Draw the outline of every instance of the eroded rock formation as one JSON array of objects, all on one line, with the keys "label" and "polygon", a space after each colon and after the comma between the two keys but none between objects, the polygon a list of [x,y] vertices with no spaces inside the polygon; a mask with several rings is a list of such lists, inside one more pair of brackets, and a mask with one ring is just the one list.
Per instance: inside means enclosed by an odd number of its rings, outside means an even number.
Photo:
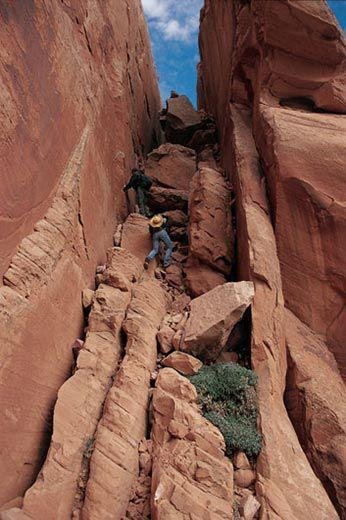
[{"label": "eroded rock formation", "polygon": [[157,113],[161,107],[145,20],[139,0],[132,2],[121,1],[93,4],[91,8],[86,1],[42,2],[31,0],[22,4],[2,1],[0,8],[1,44],[0,72],[1,156],[0,178],[0,272],[3,277],[0,289],[0,317],[1,373],[0,394],[1,448],[0,463],[2,479],[0,504],[23,493],[35,478],[46,450],[46,440],[51,430],[50,414],[59,388],[69,375],[72,359],[71,346],[83,330],[83,316],[80,301],[81,290],[92,283],[97,262],[103,260],[118,221],[126,217],[127,209],[121,189],[137,156],[150,150],[158,130]]},{"label": "eroded rock formation", "polygon": [[[345,74],[346,50],[344,36],[324,0],[313,2],[282,0],[273,3],[260,0],[226,2],[206,0],[201,16],[199,82],[199,106],[215,116],[221,141],[222,163],[234,188],[236,200],[238,280],[254,280],[255,296],[252,308],[252,365],[259,377],[260,422],[264,443],[257,464],[257,495],[261,503],[261,518],[304,518],[307,514],[321,518],[338,518],[330,498],[339,512],[342,508],[342,496],[337,497],[340,471],[340,453],[329,454],[335,463],[333,468],[327,466],[323,455],[333,450],[332,437],[345,428],[338,425],[322,439],[305,430],[308,426],[294,420],[298,413],[310,418],[312,401],[316,407],[320,399],[312,389],[305,389],[306,398],[297,400],[298,389],[302,383],[297,377],[297,366],[292,358],[287,368],[285,305],[312,330],[300,328],[301,336],[289,332],[287,345],[293,344],[296,362],[299,350],[305,350],[308,335],[318,333],[335,357],[340,371],[344,369],[341,338],[344,330],[342,286],[345,279],[340,251],[344,250],[345,211],[340,196],[344,189],[342,178],[345,163],[344,124],[345,103]],[[304,363],[305,377],[314,380],[318,387],[316,368]],[[287,396],[297,396],[288,404],[292,425],[283,401],[287,376],[289,383]],[[339,376],[336,370],[332,376],[335,400],[339,394]],[[323,406],[324,414],[333,413],[333,405],[326,398]],[[298,442],[293,424],[300,437]]]},{"label": "eroded rock formation", "polygon": [[233,487],[233,466],[224,455],[224,441],[218,430],[201,416],[196,403],[196,391],[192,384],[172,369],[164,368],[159,374],[153,396],[153,434],[152,518],[172,520],[190,518],[205,518],[206,520],[231,518],[233,513],[232,501]]},{"label": "eroded rock formation", "polygon": [[140,283],[135,287],[123,326],[127,338],[126,353],[112,387],[109,391],[104,406],[102,418],[99,422],[95,436],[94,450],[91,459],[82,517],[89,520],[123,518],[126,513],[134,485],[138,479],[139,467],[139,457],[138,446],[141,440],[146,437],[147,425],[147,412],[151,373],[156,367],[156,335],[162,319],[166,313],[164,292],[157,281],[148,280]]},{"label": "eroded rock formation", "polygon": [[[1,189],[9,196],[0,227],[8,237],[0,294],[1,384],[1,470],[4,475],[0,498],[0,520],[120,520],[181,519],[302,520],[309,516],[323,520],[344,518],[345,426],[344,388],[341,376],[343,211],[341,199],[345,100],[344,91],[345,42],[324,1],[278,0],[250,0],[206,0],[201,19],[199,82],[199,113],[185,97],[173,93],[161,115],[168,143],[158,147],[159,100],[140,3],[120,1],[115,11],[107,1],[90,11],[80,2],[45,3],[45,10],[32,0],[20,9],[11,3],[0,5],[3,49],[17,51],[14,40],[33,53],[15,55],[19,68],[8,67],[5,51],[0,59],[4,88],[0,95],[9,104],[2,124],[9,137],[3,143],[16,176]],[[215,400],[190,382],[216,368],[243,375],[251,364],[258,377],[257,398],[253,386],[245,401],[254,414],[258,397],[261,452],[253,414],[257,451],[240,445],[245,430],[232,435],[232,422],[221,432],[203,416],[225,418],[230,409],[242,417],[244,404]],[[133,193],[126,201],[121,189],[131,167],[148,152],[147,171],[154,181],[148,201],[149,210],[165,212],[171,221],[170,233],[175,246],[171,265],[163,271],[159,256],[145,271],[143,263],[151,247],[147,218],[131,211],[135,203]],[[22,185],[37,177],[36,189],[25,189],[25,197],[16,205]],[[21,174],[14,155],[20,144],[26,161]],[[29,94],[30,73],[42,79]],[[25,113],[23,99],[29,101],[25,123],[17,118]],[[203,367],[203,362],[243,365]],[[218,392],[226,392],[221,375]],[[33,97],[42,93],[33,111]]]}]

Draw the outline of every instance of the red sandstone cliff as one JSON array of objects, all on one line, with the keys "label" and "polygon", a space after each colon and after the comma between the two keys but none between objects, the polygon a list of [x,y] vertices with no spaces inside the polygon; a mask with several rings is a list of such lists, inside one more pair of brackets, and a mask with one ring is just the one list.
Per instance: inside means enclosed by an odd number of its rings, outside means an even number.
[{"label": "red sandstone cliff", "polygon": [[[185,96],[174,95],[161,113],[168,142],[147,155],[147,170],[154,182],[148,202],[151,211],[165,211],[171,219],[171,233],[175,247],[172,264],[164,271],[152,264],[146,272],[142,265],[151,245],[146,217],[129,213],[121,188],[137,156],[145,156],[159,142],[158,117],[160,103],[145,24],[139,2],[47,2],[44,7],[32,0],[19,7],[10,2],[1,2],[1,121],[6,169],[2,170],[0,234],[3,280],[0,290],[0,424],[1,520],[120,520],[179,519],[304,520],[308,517],[333,520],[344,514],[346,503],[344,482],[346,414],[341,360],[344,207],[341,199],[345,120],[345,45],[341,32],[324,1],[280,0],[206,0],[201,17],[199,83],[199,105],[210,113],[196,112]],[[226,441],[218,429],[202,415],[195,386],[184,376],[197,373],[206,362],[251,364],[258,376],[259,422],[263,446],[257,460],[249,460],[241,450],[226,458]],[[76,362],[72,363],[71,347],[76,337],[83,337]],[[90,289],[96,264],[106,259],[105,268],[97,271],[95,292]]]},{"label": "red sandstone cliff", "polygon": [[[259,390],[261,426],[265,444],[257,464],[258,477],[257,492],[262,504],[261,518],[335,518],[327,497],[314,473],[320,478],[339,512],[345,511],[345,498],[341,476],[344,470],[339,451],[344,443],[345,421],[342,384],[339,374],[325,350],[330,349],[341,373],[345,374],[344,352],[345,322],[344,306],[345,266],[344,260],[345,240],[344,174],[346,159],[345,137],[346,123],[346,48],[344,36],[325,1],[282,0],[274,1],[260,0],[236,1],[206,0],[201,13],[199,84],[199,106],[215,116],[220,134],[224,166],[234,186],[236,199],[238,261],[239,278],[255,281],[255,299],[252,311],[252,364],[260,378]],[[296,322],[288,320],[284,306],[294,313]],[[327,369],[331,379],[330,385],[322,384]],[[283,401],[286,387],[286,409]]]},{"label": "red sandstone cliff", "polygon": [[23,493],[36,475],[46,448],[45,439],[51,428],[49,415],[58,390],[69,374],[72,360],[71,345],[84,327],[80,301],[81,288],[92,283],[96,263],[103,260],[117,223],[128,213],[121,188],[136,157],[149,151],[158,138],[157,114],[161,105],[146,25],[139,0],[128,2],[124,0],[41,2],[33,0],[14,2],[5,0],[0,4],[0,121],[0,272],[3,276],[0,291],[0,337],[1,349],[0,388],[1,454],[0,458],[1,480],[0,503]]}]

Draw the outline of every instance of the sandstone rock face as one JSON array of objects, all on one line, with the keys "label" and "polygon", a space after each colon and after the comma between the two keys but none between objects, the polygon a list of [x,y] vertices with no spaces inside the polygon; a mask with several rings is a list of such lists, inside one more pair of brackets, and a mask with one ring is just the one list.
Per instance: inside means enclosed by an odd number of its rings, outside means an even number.
[{"label": "sandstone rock face", "polygon": [[[343,253],[345,246],[345,207],[340,195],[344,190],[344,164],[346,159],[344,146],[345,120],[336,114],[346,113],[346,45],[344,37],[325,0],[310,2],[285,0],[271,4],[263,0],[254,0],[250,2],[224,3],[206,0],[202,18],[200,45],[202,56],[199,90],[201,106],[215,115],[221,136],[225,136],[229,101],[250,106],[253,112],[254,135],[268,189],[270,208],[272,214],[282,275],[283,290],[286,306],[315,331],[324,335],[343,373],[345,364],[342,339],[345,320],[342,298],[345,276]],[[224,24],[223,45],[215,41],[215,31],[210,28]],[[311,296],[310,304],[306,305],[306,288]],[[334,114],[319,113],[323,110]]]},{"label": "sandstone rock face", "polygon": [[184,329],[183,341],[181,349],[207,360],[215,360],[223,349],[232,330],[235,325],[242,317],[245,311],[252,302],[254,295],[253,282],[240,282],[238,283],[228,283],[217,287],[205,294],[191,301],[190,308],[190,314]]},{"label": "sandstone rock face", "polygon": [[[342,373],[346,376],[346,364],[344,344],[346,329],[346,317],[343,294],[346,277],[344,254],[346,248],[344,191],[345,187],[344,167],[346,160],[344,137],[346,133],[346,119],[335,115],[303,113],[288,109],[268,107],[262,110],[257,122],[257,139],[270,188],[272,210],[275,216],[275,230],[282,275],[284,295],[286,306],[315,331],[324,335],[331,350],[334,354]],[[309,303],[306,305],[306,294],[309,294]]]},{"label": "sandstone rock face", "polygon": [[[92,447],[93,439],[106,395],[112,383],[112,378],[121,357],[122,344],[120,332],[131,297],[131,287],[125,292],[122,286],[112,287],[102,284],[98,288],[94,295],[94,302],[89,317],[89,325],[86,340],[77,360],[76,372],[59,390],[57,402],[54,409],[53,432],[49,452],[40,474],[34,485],[25,493],[22,515],[26,514],[30,517],[39,520],[54,518],[61,520],[69,519],[76,499],[77,485],[87,477],[87,461],[85,454]],[[124,273],[130,285],[141,267],[140,262],[123,250],[112,249],[108,255],[107,268],[122,270],[121,259],[126,260],[127,269]],[[130,264],[132,259],[132,271]]]},{"label": "sandstone rock face", "polygon": [[35,477],[45,454],[50,415],[59,388],[69,375],[72,359],[71,346],[82,330],[83,320],[80,296],[82,289],[91,286],[96,262],[102,261],[118,219],[126,215],[125,200],[120,190],[126,179],[137,150],[149,151],[151,138],[158,130],[153,118],[161,104],[151,57],[149,40],[140,2],[132,2],[130,9],[124,0],[117,2],[116,9],[102,3],[88,9],[87,2],[73,1],[67,2],[28,2],[20,7],[10,2],[0,6],[1,45],[0,74],[1,157],[0,208],[0,272],[4,277],[4,286],[0,287],[0,325],[1,358],[0,421],[7,426],[1,433],[1,479],[0,504],[22,494]]},{"label": "sandstone rock face", "polygon": [[320,518],[337,518],[337,514],[319,480],[314,473],[299,443],[283,402],[286,379],[287,361],[284,324],[285,319],[280,270],[275,237],[271,221],[265,189],[258,166],[258,156],[251,130],[250,112],[244,107],[231,107],[232,129],[228,128],[227,143],[231,142],[232,157],[226,155],[226,160],[232,169],[235,192],[239,202],[237,206],[239,275],[240,279],[252,279],[255,287],[255,295],[252,307],[252,330],[251,347],[252,365],[259,378],[258,389],[260,425],[263,439],[262,449],[257,462],[256,495],[261,504],[261,516],[269,519],[278,517],[291,519],[304,518],[307,511]]},{"label": "sandstone rock face", "polygon": [[196,155],[194,151],[181,145],[175,145],[168,143],[162,145],[151,153],[149,154],[146,166],[146,173],[155,181],[160,185],[164,187],[188,191],[191,180],[196,170]]},{"label": "sandstone rock face", "polygon": [[147,280],[135,287],[124,325],[127,337],[126,354],[106,399],[102,417],[97,428],[94,449],[90,463],[90,469],[82,515],[87,520],[123,518],[126,512],[139,471],[139,457],[138,446],[141,439],[145,437],[147,426],[147,411],[150,381],[150,375],[156,366],[156,335],[161,321],[166,311],[166,302],[164,292],[156,281]]},{"label": "sandstone rock face", "polygon": [[285,398],[288,411],[302,445],[315,472],[319,476],[332,500],[337,506],[339,514],[342,518],[346,510],[346,493],[344,483],[344,477],[346,469],[346,408],[344,396],[345,392],[344,383],[339,375],[335,361],[322,339],[296,318],[290,311],[286,311],[286,333],[289,362],[286,392]]},{"label": "sandstone rock face", "polygon": [[172,369],[164,368],[159,374],[153,396],[153,428],[152,432],[153,448],[152,501],[152,516],[154,520],[162,519],[173,520],[189,518],[200,518],[211,520],[232,518],[233,472],[232,464],[224,455],[225,446],[221,434],[214,426],[201,416],[196,403],[196,390],[189,381]]},{"label": "sandstone rock face", "polygon": [[[222,130],[224,114],[231,95],[231,101],[246,104],[252,102],[253,93],[258,89],[257,78],[264,100],[273,104],[283,100],[294,100],[298,98],[315,103],[317,107],[332,112],[345,113],[345,43],[342,32],[328,6],[325,0],[311,2],[286,0],[271,4],[263,0],[254,0],[236,3],[206,0],[201,17],[201,27],[199,40],[202,59],[199,69],[198,101],[200,108],[206,109],[216,117],[219,131]],[[271,58],[261,61],[260,50],[266,46]],[[215,23],[221,24],[223,31],[214,31]],[[229,22],[236,22],[237,30],[234,25]]]},{"label": "sandstone rock face", "polygon": [[186,284],[190,294],[194,297],[200,296],[205,293],[213,289],[217,286],[226,283],[226,278],[219,272],[215,271],[211,268],[198,260],[190,256],[184,268],[184,272],[186,277]]},{"label": "sandstone rock face", "polygon": [[[345,40],[325,1],[310,2],[285,0],[278,2],[255,0],[247,2],[226,2],[206,0],[201,19],[200,45],[202,61],[199,67],[199,107],[207,110],[215,116],[221,141],[224,167],[234,187],[236,199],[238,270],[239,279],[254,280],[255,295],[252,311],[252,364],[259,377],[258,391],[263,447],[257,463],[256,493],[261,505],[261,518],[282,518],[293,519],[315,516],[326,519],[339,517],[326,492],[336,485],[340,453],[333,468],[317,457],[322,472],[334,472],[334,481],[328,486],[316,469],[316,455],[322,445],[327,452],[332,447],[314,440],[308,448],[303,441],[307,433],[300,435],[300,445],[286,411],[283,400],[287,372],[284,303],[314,331],[320,333],[342,369],[340,341],[342,331],[341,286],[344,280],[343,263],[339,252],[344,249],[341,234],[345,214],[340,195],[344,189],[341,178],[344,150],[341,144],[345,130],[342,118],[334,114],[320,113],[320,109],[344,114]],[[318,379],[313,369],[306,368],[306,381]],[[292,376],[293,386],[304,384]],[[338,383],[333,382],[332,387],[337,394]],[[223,27],[224,31],[215,31],[215,27]],[[335,506],[339,507],[337,499],[333,498]],[[290,395],[296,395],[292,386]]]},{"label": "sandstone rock face", "polygon": [[197,258],[214,269],[226,275],[230,273],[233,253],[233,232],[231,224],[230,201],[230,191],[225,180],[220,172],[211,168],[203,167],[194,175],[191,185],[191,192],[189,200],[189,243],[190,251],[193,257]]}]

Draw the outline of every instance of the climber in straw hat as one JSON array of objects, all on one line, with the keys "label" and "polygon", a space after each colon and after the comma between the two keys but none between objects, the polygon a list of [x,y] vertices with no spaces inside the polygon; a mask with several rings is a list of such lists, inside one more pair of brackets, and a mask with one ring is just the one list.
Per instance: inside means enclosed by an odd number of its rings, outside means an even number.
[{"label": "climber in straw hat", "polygon": [[161,240],[167,247],[164,257],[163,263],[164,267],[168,267],[171,262],[171,258],[173,250],[173,243],[168,234],[167,230],[169,223],[168,218],[160,214],[155,214],[150,220],[149,225],[149,229],[152,237],[153,247],[149,254],[148,254],[144,264],[144,268],[147,269],[149,265],[149,262],[153,260],[158,253],[160,245]]}]

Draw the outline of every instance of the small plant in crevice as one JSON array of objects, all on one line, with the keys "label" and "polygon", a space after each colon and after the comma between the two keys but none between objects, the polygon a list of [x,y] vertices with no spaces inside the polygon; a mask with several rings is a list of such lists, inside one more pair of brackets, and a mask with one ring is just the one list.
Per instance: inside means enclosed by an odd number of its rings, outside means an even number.
[{"label": "small plant in crevice", "polygon": [[87,460],[88,459],[90,459],[94,450],[95,441],[95,437],[93,436],[86,440],[83,452],[83,458]]},{"label": "small plant in crevice", "polygon": [[236,498],[234,498],[233,505],[233,520],[241,520],[241,517],[239,509],[239,504]]},{"label": "small plant in crevice", "polygon": [[224,437],[226,445],[226,453],[229,457],[236,451],[243,451],[251,458],[256,457],[261,450],[261,437],[257,430],[257,416],[258,410],[256,389],[257,377],[253,371],[234,363],[224,363],[204,367],[195,375],[190,378],[197,390],[199,401],[204,417],[218,427]]}]

